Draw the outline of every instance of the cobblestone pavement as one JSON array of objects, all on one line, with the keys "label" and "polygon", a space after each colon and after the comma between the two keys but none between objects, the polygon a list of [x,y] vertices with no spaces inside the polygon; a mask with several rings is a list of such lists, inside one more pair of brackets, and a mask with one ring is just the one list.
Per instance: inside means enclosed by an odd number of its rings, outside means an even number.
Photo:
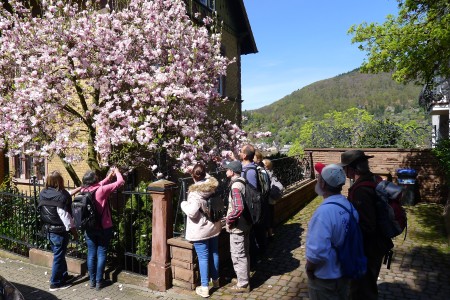
[{"label": "cobblestone pavement", "polygon": [[[380,299],[431,299],[439,300],[450,299],[450,251],[445,239],[437,238],[435,233],[443,230],[441,216],[442,206],[430,204],[420,204],[408,210],[408,233],[405,241],[402,236],[395,239],[394,255],[390,270],[383,265],[379,280]],[[307,224],[314,210],[320,203],[321,199],[317,198],[292,218],[275,230],[275,238],[269,247],[267,256],[256,266],[251,280],[252,292],[233,295],[227,291],[229,283],[212,292],[210,299],[308,299],[307,281],[304,271],[304,247]],[[129,285],[115,283],[99,291],[89,289],[87,277],[78,278],[72,288],[62,291],[48,292],[50,269],[11,259],[0,258],[0,274],[15,285],[24,295],[28,299],[138,299],[202,299],[193,292],[174,287],[166,292],[158,292]]]}]

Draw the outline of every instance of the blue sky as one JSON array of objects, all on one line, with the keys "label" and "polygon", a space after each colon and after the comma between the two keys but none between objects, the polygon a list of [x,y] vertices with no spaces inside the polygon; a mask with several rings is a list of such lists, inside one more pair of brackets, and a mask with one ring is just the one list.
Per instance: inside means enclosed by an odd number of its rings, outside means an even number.
[{"label": "blue sky", "polygon": [[282,1],[266,0],[244,0],[250,23],[259,53],[242,56],[242,86],[243,110],[256,109],[272,103],[300,88],[317,81],[333,77],[359,67],[366,56],[365,52],[360,51],[357,44],[351,44],[351,36],[346,33],[351,25],[366,22],[375,22],[382,23],[388,14],[398,14],[397,1],[393,0],[286,0]]}]

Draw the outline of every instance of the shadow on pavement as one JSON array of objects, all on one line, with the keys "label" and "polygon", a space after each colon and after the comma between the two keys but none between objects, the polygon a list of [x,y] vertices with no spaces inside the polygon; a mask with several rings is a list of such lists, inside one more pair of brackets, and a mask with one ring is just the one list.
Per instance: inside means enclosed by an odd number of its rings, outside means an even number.
[{"label": "shadow on pavement", "polygon": [[399,270],[405,272],[411,273],[411,276],[406,277],[404,280],[413,281],[414,290],[408,284],[396,282],[397,283],[384,282],[379,284],[380,295],[388,295],[394,299],[424,299],[439,300],[448,299],[450,292],[450,287],[448,283],[450,282],[450,274],[448,270],[450,269],[450,255],[441,252],[431,246],[425,246],[421,247],[415,247],[410,251],[406,253],[400,263]]},{"label": "shadow on pavement", "polygon": [[292,256],[292,252],[301,246],[301,241],[300,237],[304,229],[298,224],[284,224],[276,228],[274,239],[270,243],[265,258],[254,267],[255,273],[252,278],[252,288],[256,288],[260,286],[273,276],[282,275],[286,274],[296,269],[300,266],[300,260]]},{"label": "shadow on pavement", "polygon": [[378,285],[379,297],[381,299],[385,299],[386,295],[393,299],[407,299],[411,300],[426,299],[432,299],[425,296],[420,296],[420,294],[416,291],[411,290],[406,283],[395,283],[383,282]]},{"label": "shadow on pavement", "polygon": [[31,286],[25,285],[15,282],[13,283],[15,287],[20,291],[26,300],[53,300],[60,299],[50,292],[46,290],[42,290]]},{"label": "shadow on pavement", "polygon": [[450,292],[450,272],[449,274],[450,266],[450,255],[440,252],[436,248],[429,246],[422,247],[415,247],[406,255],[407,261],[403,260],[401,267],[407,269],[407,268],[415,270],[415,282],[421,292],[426,294],[429,299],[448,299]]}]

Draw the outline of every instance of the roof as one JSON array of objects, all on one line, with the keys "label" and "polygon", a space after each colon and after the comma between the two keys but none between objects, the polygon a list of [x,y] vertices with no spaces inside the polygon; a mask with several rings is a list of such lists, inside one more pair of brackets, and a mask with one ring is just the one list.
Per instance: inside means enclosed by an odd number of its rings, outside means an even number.
[{"label": "roof", "polygon": [[257,53],[258,51],[252,31],[245,7],[243,0],[235,0],[230,2],[233,10],[236,15],[238,22],[237,26],[239,26],[240,42],[241,54],[248,54]]}]

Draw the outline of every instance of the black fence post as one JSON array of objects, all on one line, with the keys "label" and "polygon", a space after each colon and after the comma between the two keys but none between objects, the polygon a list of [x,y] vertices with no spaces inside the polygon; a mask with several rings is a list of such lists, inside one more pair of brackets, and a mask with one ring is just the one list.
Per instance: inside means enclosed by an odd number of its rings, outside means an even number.
[{"label": "black fence post", "polygon": [[33,231],[34,229],[33,235],[34,239],[35,239],[32,244],[37,245],[39,239],[38,234],[39,230],[38,225],[39,227],[39,219],[40,217],[38,213],[38,193],[37,188],[38,180],[36,175],[34,175],[30,178],[30,182],[33,186],[33,190],[34,210],[34,222],[35,226],[33,226]]},{"label": "black fence post", "polygon": [[312,151],[308,151],[309,158],[310,164],[310,171],[311,169],[310,175],[310,179],[315,179],[316,175],[315,177],[315,172],[313,158],[313,153]]}]

